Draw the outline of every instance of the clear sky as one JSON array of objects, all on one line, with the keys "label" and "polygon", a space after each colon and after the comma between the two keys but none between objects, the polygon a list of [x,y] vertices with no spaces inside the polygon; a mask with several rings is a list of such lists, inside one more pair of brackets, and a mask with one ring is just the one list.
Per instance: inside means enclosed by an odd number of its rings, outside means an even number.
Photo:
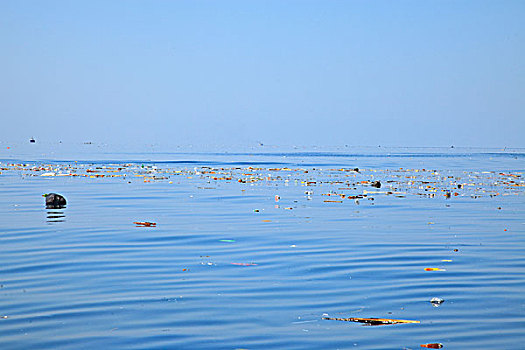
[{"label": "clear sky", "polygon": [[132,143],[252,145],[260,141],[268,145],[313,145],[458,146],[525,147],[525,1],[460,1],[335,1],[325,0],[195,1],[116,1],[39,1],[1,0],[0,5],[0,140],[80,141]]}]

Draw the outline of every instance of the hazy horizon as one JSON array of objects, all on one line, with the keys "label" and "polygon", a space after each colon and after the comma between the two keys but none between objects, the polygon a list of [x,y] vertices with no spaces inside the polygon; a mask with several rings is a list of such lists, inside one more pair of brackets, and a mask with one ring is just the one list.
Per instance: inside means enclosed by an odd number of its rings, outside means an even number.
[{"label": "hazy horizon", "polygon": [[2,120],[0,140],[6,142],[26,142],[33,136],[39,143],[86,142],[132,145],[160,144],[170,148],[179,145],[269,146],[320,146],[493,147],[525,148],[525,20],[525,1],[372,1],[176,1],[7,1],[0,2],[0,43],[4,54],[0,56],[0,113]]}]

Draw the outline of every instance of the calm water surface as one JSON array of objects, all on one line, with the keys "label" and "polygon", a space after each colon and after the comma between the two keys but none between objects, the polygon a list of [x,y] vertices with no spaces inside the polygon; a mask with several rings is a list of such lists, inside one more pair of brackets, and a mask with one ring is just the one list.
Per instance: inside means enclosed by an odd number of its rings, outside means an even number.
[{"label": "calm water surface", "polygon": [[[8,152],[4,146],[0,154],[0,314],[0,340],[4,349],[419,349],[421,344],[442,343],[445,349],[520,349],[525,343],[525,154],[519,151],[421,150],[306,152],[169,153],[153,152],[122,153],[90,150],[75,154],[59,154],[25,148]],[[421,321],[417,324],[366,326],[358,323],[322,320],[326,317],[377,317]],[[69,200],[66,209],[46,209],[41,193],[60,192]],[[154,221],[157,227],[135,227],[134,221]],[[437,308],[428,301],[435,296],[446,300]],[[379,189],[369,185],[376,180],[382,181]],[[424,271],[436,267],[442,271]]]}]

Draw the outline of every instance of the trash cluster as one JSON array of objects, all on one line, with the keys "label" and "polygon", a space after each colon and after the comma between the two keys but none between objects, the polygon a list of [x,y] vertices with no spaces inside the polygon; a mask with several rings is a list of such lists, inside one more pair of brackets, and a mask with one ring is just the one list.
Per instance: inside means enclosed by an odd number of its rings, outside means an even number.
[{"label": "trash cluster", "polygon": [[[521,172],[471,171],[445,171],[425,169],[403,169],[324,168],[254,167],[212,167],[204,166],[191,168],[175,167],[165,164],[160,165],[131,163],[117,164],[81,164],[75,163],[44,164],[0,163],[0,176],[16,175],[24,177],[45,177],[49,178],[70,177],[95,181],[123,181],[127,183],[137,183],[152,184],[160,182],[176,185],[189,180],[195,187],[195,190],[214,189],[224,183],[239,187],[243,192],[257,186],[270,186],[278,190],[280,186],[294,186],[298,188],[297,196],[329,206],[338,205],[360,205],[366,203],[373,206],[375,200],[381,197],[390,197],[402,200],[408,196],[424,197],[430,200],[442,200],[446,205],[456,200],[475,200],[479,198],[492,198],[500,196],[522,196],[525,192],[525,181]],[[383,318],[331,317],[325,314],[321,319],[339,321],[356,322],[371,326],[403,324],[419,324],[418,320],[404,320]],[[55,193],[45,194],[47,208],[63,208],[66,204],[65,197]],[[283,197],[281,192],[268,199],[274,207],[293,211],[294,206],[279,207],[281,203],[292,203],[293,199]],[[155,228],[157,223],[138,218],[132,223],[139,227]],[[434,296],[430,301],[433,307],[440,307],[446,300]],[[425,267],[424,272],[439,273],[448,271],[441,267]],[[440,343],[427,343],[420,347],[438,349],[444,346]],[[231,262],[236,266],[258,266],[257,262]],[[256,216],[263,210],[259,207],[252,209]],[[236,243],[233,239],[221,239],[223,243]],[[213,262],[203,261],[203,265],[214,266]],[[500,206],[495,206],[495,210],[505,210]],[[265,224],[272,221],[264,219]]]}]

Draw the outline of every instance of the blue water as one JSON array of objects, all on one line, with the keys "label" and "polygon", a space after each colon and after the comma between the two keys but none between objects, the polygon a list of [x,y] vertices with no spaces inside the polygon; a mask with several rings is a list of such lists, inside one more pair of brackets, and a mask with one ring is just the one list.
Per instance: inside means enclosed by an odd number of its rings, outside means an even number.
[{"label": "blue water", "polygon": [[[93,145],[80,145],[73,151],[38,145],[2,146],[0,157],[0,338],[3,349],[417,349],[425,343],[442,343],[445,349],[520,349],[525,342],[525,153],[521,150],[439,149],[325,149],[296,150],[255,149],[232,152],[155,151],[123,152]],[[322,320],[326,317],[377,317],[421,321],[417,324],[366,326],[358,323]],[[69,200],[65,209],[46,209],[41,193],[60,192]],[[157,227],[135,227],[134,221],[154,221]],[[439,308],[428,302],[435,296],[446,300]],[[369,184],[378,179],[383,185],[379,190]],[[427,271],[423,269],[440,267],[444,271]]]}]

